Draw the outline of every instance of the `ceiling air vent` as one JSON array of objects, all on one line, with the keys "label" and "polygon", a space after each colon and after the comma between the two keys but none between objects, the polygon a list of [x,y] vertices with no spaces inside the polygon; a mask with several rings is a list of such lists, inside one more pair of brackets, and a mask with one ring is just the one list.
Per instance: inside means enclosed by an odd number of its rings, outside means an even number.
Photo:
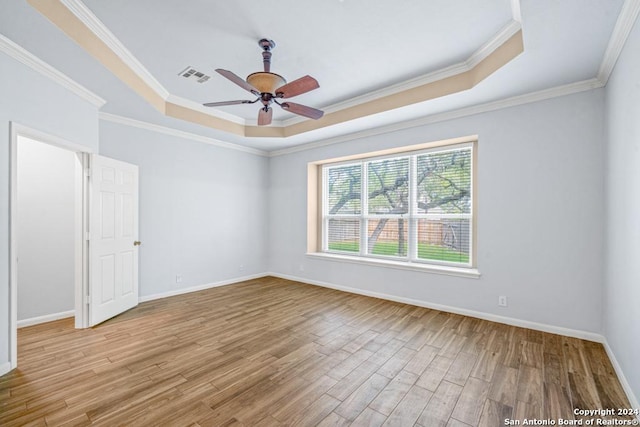
[{"label": "ceiling air vent", "polygon": [[199,83],[203,83],[209,80],[210,76],[198,71],[192,67],[188,66],[177,75],[179,75],[188,79],[192,79],[197,81]]}]

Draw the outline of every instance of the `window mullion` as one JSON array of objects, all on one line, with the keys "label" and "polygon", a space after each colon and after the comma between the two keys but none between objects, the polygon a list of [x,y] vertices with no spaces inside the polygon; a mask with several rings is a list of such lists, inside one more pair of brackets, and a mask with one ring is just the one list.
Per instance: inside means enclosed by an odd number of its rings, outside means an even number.
[{"label": "window mullion", "polygon": [[328,183],[328,169],[325,167],[323,167],[322,172],[322,194],[323,192],[322,200],[321,213],[322,217],[321,244],[322,251],[326,251],[329,249],[328,238],[328,230],[329,226],[328,213],[329,198]]},{"label": "window mullion", "polygon": [[368,211],[368,162],[362,162],[361,177],[361,205],[360,228],[360,255],[364,256],[367,255],[368,239],[368,221],[367,217]]},{"label": "window mullion", "polygon": [[414,218],[416,213],[417,199],[417,163],[416,156],[412,155],[409,159],[409,207],[408,211],[409,215],[408,226],[408,249],[407,254],[410,261],[417,258],[417,222]]}]

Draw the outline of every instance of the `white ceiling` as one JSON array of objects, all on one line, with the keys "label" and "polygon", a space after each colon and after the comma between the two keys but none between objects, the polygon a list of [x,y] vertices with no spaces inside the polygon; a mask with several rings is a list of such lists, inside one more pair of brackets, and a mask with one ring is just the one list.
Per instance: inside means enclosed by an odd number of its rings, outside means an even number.
[{"label": "white ceiling", "polygon": [[[224,67],[243,77],[262,68],[261,55],[257,42],[262,37],[274,39],[277,45],[273,51],[272,70],[291,81],[306,74],[314,76],[320,83],[319,89],[295,98],[294,102],[324,108],[463,62],[506,27],[517,22],[523,27],[524,52],[474,88],[467,91],[283,139],[242,137],[162,116],[79,47],[23,0],[3,0],[3,12],[0,16],[0,32],[106,100],[103,111],[263,150],[276,150],[398,122],[596,78],[624,0],[408,0],[401,2],[386,0],[242,0],[229,2],[202,0],[183,1],[171,0],[83,0],[85,4],[169,93],[198,103],[239,99],[252,99],[251,95],[213,71]],[[250,123],[256,118],[257,105],[239,105],[219,108]],[[190,65],[212,77],[204,84],[178,76],[179,71]],[[285,120],[292,115],[277,111],[273,119]]]},{"label": "white ceiling", "polygon": [[[512,19],[510,0],[490,0],[458,2],[447,0],[410,0],[399,3],[386,0],[332,0],[318,1],[280,0],[276,1],[250,0],[227,2],[196,1],[190,2],[142,0],[86,0],[84,2],[171,94],[202,102],[254,98],[213,71],[217,68],[229,69],[242,77],[262,69],[261,50],[257,43],[262,37],[276,41],[272,62],[272,71],[282,75],[289,81],[310,73],[320,82],[321,88],[295,100],[321,108],[464,61]],[[178,77],[178,73],[189,65],[212,76],[211,80],[204,84]],[[256,119],[258,106],[239,105],[224,107],[226,111],[250,120]],[[278,119],[287,116],[283,110],[275,109],[273,118]]]}]

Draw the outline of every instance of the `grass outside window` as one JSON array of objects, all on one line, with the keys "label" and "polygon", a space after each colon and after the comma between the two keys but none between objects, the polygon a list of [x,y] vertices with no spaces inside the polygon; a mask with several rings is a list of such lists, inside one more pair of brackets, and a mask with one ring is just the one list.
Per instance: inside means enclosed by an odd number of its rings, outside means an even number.
[{"label": "grass outside window", "polygon": [[323,163],[319,168],[319,217],[318,252],[360,258],[375,258],[380,262],[406,263],[414,266],[436,264],[449,267],[475,270],[475,188],[476,140],[457,141],[450,143],[435,143],[431,146],[421,145],[419,149],[396,150],[391,154],[363,156],[342,161]]}]

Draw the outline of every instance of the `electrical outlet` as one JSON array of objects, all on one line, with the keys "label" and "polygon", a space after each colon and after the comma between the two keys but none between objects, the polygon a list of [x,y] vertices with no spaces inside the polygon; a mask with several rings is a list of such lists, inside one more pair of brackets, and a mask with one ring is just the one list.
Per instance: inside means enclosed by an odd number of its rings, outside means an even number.
[{"label": "electrical outlet", "polygon": [[239,265],[239,271],[244,271],[244,267],[245,269],[244,265]]},{"label": "electrical outlet", "polygon": [[498,305],[502,307],[507,307],[507,296],[499,296],[498,299]]},{"label": "electrical outlet", "polygon": [[182,275],[176,275],[176,283],[182,283],[183,279]]},{"label": "electrical outlet", "polygon": [[299,270],[300,272],[304,272],[305,268],[304,269],[304,264],[300,264],[299,266]]}]

